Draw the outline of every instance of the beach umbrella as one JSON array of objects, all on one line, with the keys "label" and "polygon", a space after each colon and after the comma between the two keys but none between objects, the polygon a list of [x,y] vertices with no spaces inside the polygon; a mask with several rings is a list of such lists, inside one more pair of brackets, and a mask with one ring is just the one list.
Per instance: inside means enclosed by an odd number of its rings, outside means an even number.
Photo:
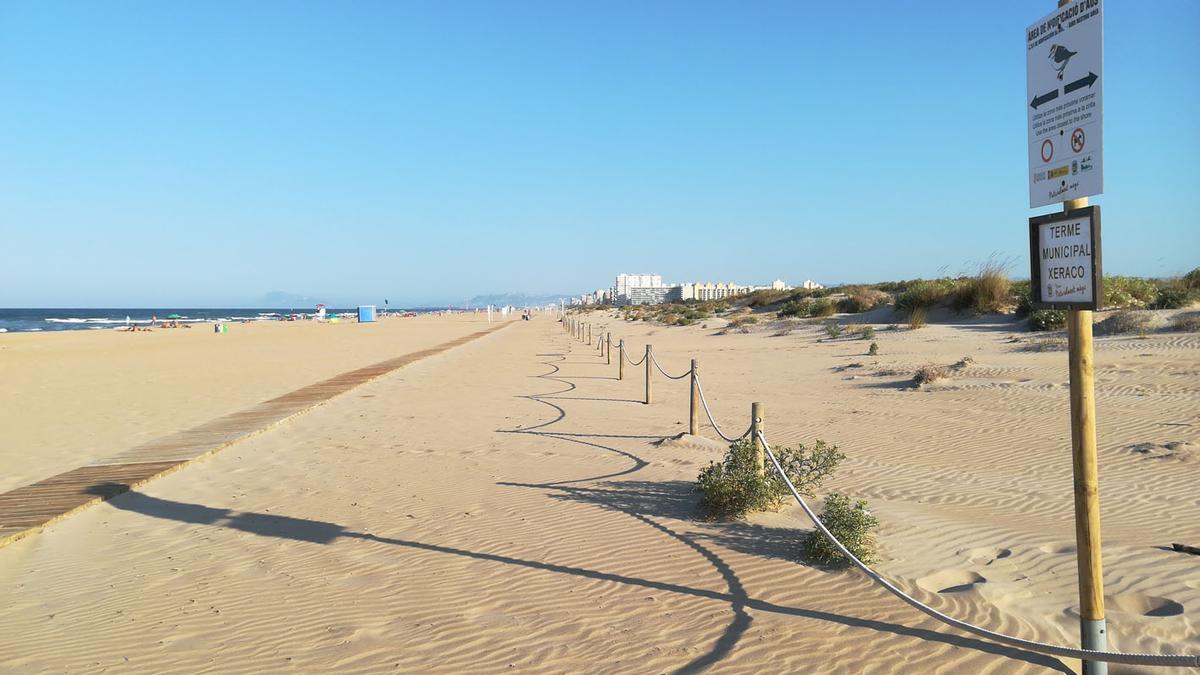
[{"label": "beach umbrella", "polygon": [[181,315],[177,314],[171,314],[166,317],[166,318],[171,319],[179,319],[183,318]]}]

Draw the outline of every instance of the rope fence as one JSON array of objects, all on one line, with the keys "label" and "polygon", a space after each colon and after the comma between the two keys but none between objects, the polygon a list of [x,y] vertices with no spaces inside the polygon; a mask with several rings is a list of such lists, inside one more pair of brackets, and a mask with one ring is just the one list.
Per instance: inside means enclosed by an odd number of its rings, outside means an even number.
[{"label": "rope fence", "polygon": [[648,352],[642,356],[642,358],[635,362],[632,359],[624,349],[622,345],[620,351],[622,357],[632,366],[637,366],[641,365],[645,362]]},{"label": "rope fence", "polygon": [[696,388],[704,410],[711,426],[718,435],[727,442],[734,443],[744,438],[750,434],[753,427],[753,422],[749,428],[737,437],[731,437],[725,434],[720,428],[714,418],[703,392],[703,389],[698,378],[696,380]]},{"label": "rope fence", "polygon": [[667,373],[658,362],[652,350],[649,353],[652,361],[655,366],[662,375],[672,380],[679,380],[691,376],[692,372],[691,369],[678,376],[673,376]]},{"label": "rope fence", "polygon": [[[800,494],[780,464],[761,429],[758,404],[754,403],[750,428],[735,438],[724,433],[716,422],[701,385],[695,359],[689,370],[677,377],[666,372],[658,362],[649,344],[641,359],[636,362],[629,358],[622,339],[617,347],[622,379],[624,360],[637,367],[649,360],[662,375],[672,380],[691,378],[692,402],[690,434],[698,435],[698,407],[702,407],[713,430],[726,442],[735,443],[750,436],[762,450],[800,507],[818,530],[856,567],[877,584],[909,605],[944,624],[998,643],[1057,657],[1077,659],[1087,662],[1103,662],[1129,665],[1200,668],[1200,655],[1152,654],[1086,650],[1025,639],[997,632],[954,618],[914,598],[852,554],[850,550],[832,534]],[[590,342],[591,327],[572,317],[563,317],[564,329],[582,342]],[[600,348],[611,357],[612,343],[611,333],[601,333]],[[646,404],[650,403],[650,370],[648,362],[646,370]]]}]

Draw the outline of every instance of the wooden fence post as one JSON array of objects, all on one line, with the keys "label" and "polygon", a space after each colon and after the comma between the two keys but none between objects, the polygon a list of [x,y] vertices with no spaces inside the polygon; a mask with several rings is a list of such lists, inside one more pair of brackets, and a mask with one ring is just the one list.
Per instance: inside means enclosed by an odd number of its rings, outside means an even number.
[{"label": "wooden fence post", "polygon": [[651,370],[652,366],[651,359],[651,353],[652,349],[651,345],[647,344],[644,357],[645,365],[645,404],[651,404],[652,400],[652,387]]},{"label": "wooden fence post", "polygon": [[701,404],[699,397],[698,380],[698,366],[696,359],[691,359],[690,380],[689,435],[699,435],[700,418],[699,415]]},{"label": "wooden fence post", "polygon": [[758,402],[752,402],[752,414],[751,434],[754,450],[754,457],[757,470],[760,475],[765,474],[765,452],[761,441],[759,437],[760,432],[765,434],[763,420],[763,404]]}]

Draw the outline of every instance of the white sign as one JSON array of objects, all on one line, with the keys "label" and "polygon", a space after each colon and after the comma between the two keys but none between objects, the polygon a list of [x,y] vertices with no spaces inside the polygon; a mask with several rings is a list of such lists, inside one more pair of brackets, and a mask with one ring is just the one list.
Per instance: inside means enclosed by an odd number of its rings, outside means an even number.
[{"label": "white sign", "polygon": [[1027,28],[1027,86],[1026,107],[1028,122],[1029,192],[1031,208],[1103,193],[1102,115],[1103,107],[1103,0],[1074,0]]},{"label": "white sign", "polygon": [[1090,206],[1064,213],[1057,213],[1030,218],[1031,274],[1034,308],[1098,309],[1103,296],[1100,243],[1100,206]]}]

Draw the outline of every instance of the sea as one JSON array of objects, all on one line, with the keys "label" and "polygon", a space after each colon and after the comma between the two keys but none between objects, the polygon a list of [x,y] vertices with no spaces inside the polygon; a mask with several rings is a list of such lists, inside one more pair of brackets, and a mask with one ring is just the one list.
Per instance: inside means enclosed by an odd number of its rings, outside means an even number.
[{"label": "sea", "polygon": [[[148,326],[154,321],[172,320],[181,323],[204,323],[218,321],[232,322],[251,321],[279,321],[291,318],[304,319],[313,317],[313,310],[307,309],[303,312],[274,308],[160,308],[0,308],[0,333],[79,330],[99,330],[119,328],[129,325]],[[327,315],[357,316],[357,308],[327,308]],[[441,311],[447,308],[417,308],[409,310],[390,309],[391,315],[409,311],[420,313]],[[168,318],[175,314],[179,319]]]}]

